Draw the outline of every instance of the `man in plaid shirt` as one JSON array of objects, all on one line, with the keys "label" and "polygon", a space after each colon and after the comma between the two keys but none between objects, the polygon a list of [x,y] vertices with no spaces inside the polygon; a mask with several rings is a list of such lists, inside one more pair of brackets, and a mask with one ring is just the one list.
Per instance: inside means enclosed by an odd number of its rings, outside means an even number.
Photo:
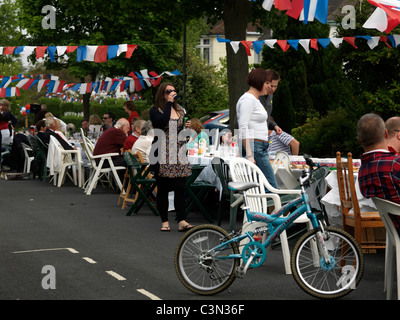
[{"label": "man in plaid shirt", "polygon": [[[357,139],[363,147],[365,152],[361,157],[361,166],[359,170],[358,179],[361,193],[367,198],[374,197],[382,198],[400,204],[400,157],[393,153],[388,151],[388,147],[387,143],[388,133],[382,118],[375,114],[367,114],[359,119],[357,126]],[[400,230],[400,222],[398,218],[394,222],[398,231]]]}]

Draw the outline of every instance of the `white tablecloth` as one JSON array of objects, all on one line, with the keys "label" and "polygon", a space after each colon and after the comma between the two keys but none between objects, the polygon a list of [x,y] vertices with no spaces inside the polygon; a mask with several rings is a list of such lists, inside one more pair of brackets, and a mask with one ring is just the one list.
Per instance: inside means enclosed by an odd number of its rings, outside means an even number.
[{"label": "white tablecloth", "polygon": [[[321,201],[325,206],[328,216],[330,223],[335,226],[342,226],[342,214],[340,210],[340,198],[337,177],[337,171],[335,170],[330,172],[326,178],[326,182],[331,190],[323,197]],[[366,212],[377,211],[376,207],[371,199],[366,198],[361,194],[358,182],[358,173],[354,171],[355,186],[360,209],[361,212]]]}]

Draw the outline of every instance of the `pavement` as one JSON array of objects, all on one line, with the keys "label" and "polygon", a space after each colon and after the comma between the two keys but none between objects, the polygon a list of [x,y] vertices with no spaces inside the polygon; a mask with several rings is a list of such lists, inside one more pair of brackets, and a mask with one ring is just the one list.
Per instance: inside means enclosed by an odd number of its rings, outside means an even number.
[{"label": "pavement", "polygon": [[[126,216],[128,209],[123,210],[117,204],[119,193],[107,187],[98,186],[89,197],[84,195],[83,191],[68,181],[60,188],[55,187],[52,183],[29,179],[17,180],[8,180],[0,179],[0,219],[2,227],[0,234],[0,253],[2,258],[0,270],[0,300],[148,300],[154,297],[169,301],[211,301],[294,300],[316,300],[300,290],[291,275],[285,275],[280,247],[267,250],[267,259],[264,265],[248,273],[244,279],[236,279],[229,289],[213,297],[201,297],[190,292],[179,282],[174,269],[173,260],[175,248],[182,235],[173,220],[174,214],[170,215],[171,233],[160,232],[161,220],[145,207],[136,215]],[[386,296],[383,290],[385,252],[381,250],[374,254],[365,254],[365,270],[363,278],[356,290],[341,300],[385,300]],[[57,265],[57,290],[45,290],[38,283],[45,276],[38,271],[32,272],[45,265]],[[97,269],[91,269],[71,259],[81,255],[89,260],[97,261]],[[188,220],[195,225],[208,223],[201,214],[194,211],[190,213]],[[104,276],[102,268],[106,271],[111,270],[126,280],[115,284],[108,276]],[[217,200],[212,195],[205,201],[215,217],[217,210]],[[221,226],[227,229],[230,224],[226,213]],[[73,256],[69,249],[75,250],[78,254]],[[68,254],[57,250],[65,248]],[[288,243],[292,249],[294,242]],[[142,295],[143,291],[152,295]],[[241,218],[239,214],[238,224]]]}]

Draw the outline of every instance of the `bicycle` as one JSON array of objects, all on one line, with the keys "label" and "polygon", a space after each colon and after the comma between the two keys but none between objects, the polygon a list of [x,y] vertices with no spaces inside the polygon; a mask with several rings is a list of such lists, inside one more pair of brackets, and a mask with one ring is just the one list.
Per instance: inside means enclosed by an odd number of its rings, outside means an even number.
[{"label": "bicycle", "polygon": [[[251,231],[247,231],[242,234],[233,232],[229,233],[222,228],[215,225],[200,225],[190,230],[180,239],[175,252],[175,269],[180,280],[186,288],[195,293],[202,295],[212,295],[220,293],[229,287],[237,277],[243,278],[248,270],[261,266],[266,259],[266,248],[303,213],[311,220],[312,228],[303,235],[294,246],[291,257],[291,265],[292,273],[297,284],[307,293],[314,297],[322,299],[326,298],[333,299],[339,298],[348,294],[360,283],[364,270],[364,258],[359,245],[351,235],[340,229],[327,226],[318,219],[316,215],[311,209],[306,189],[309,187],[315,165],[309,157],[305,156],[308,168],[304,169],[299,179],[301,190],[301,197],[290,201],[275,212],[269,213],[251,212],[248,206],[242,207],[249,222],[266,222],[265,226],[260,226]],[[257,187],[259,183],[249,182],[230,182],[229,187],[233,190],[243,193],[244,204],[247,205],[247,190]],[[262,235],[265,241],[261,243],[255,240],[254,235]],[[239,244],[246,239],[250,242],[244,245]]]}]

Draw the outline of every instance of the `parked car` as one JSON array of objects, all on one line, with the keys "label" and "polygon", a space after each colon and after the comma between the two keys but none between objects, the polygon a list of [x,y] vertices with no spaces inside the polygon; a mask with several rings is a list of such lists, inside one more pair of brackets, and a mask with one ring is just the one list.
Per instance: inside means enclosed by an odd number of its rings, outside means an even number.
[{"label": "parked car", "polygon": [[229,129],[229,109],[224,109],[226,110],[214,111],[210,112],[206,115],[200,118],[200,120],[202,123],[205,129],[209,129],[209,130],[218,128],[221,132],[224,129]]}]

